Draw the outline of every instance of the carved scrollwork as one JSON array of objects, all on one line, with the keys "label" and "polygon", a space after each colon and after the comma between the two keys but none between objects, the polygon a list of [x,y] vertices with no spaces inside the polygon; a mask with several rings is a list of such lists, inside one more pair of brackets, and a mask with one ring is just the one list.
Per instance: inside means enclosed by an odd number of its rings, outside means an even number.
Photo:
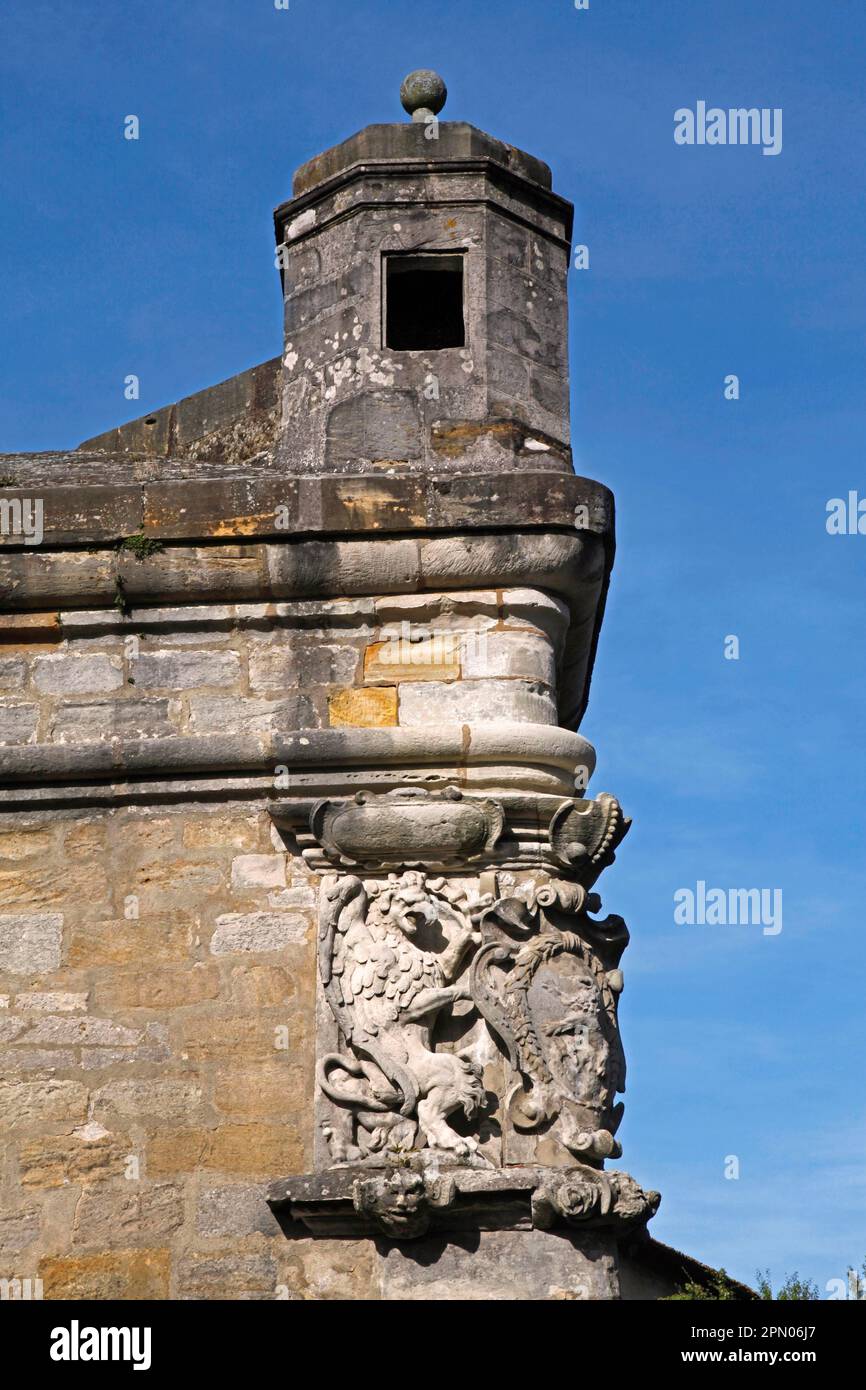
[{"label": "carved scrollwork", "polygon": [[554,1171],[543,1175],[532,1195],[533,1224],[543,1229],[551,1229],[563,1223],[570,1226],[616,1226],[623,1228],[648,1221],[656,1212],[660,1203],[660,1193],[646,1192],[628,1174],[619,1172],[603,1172],[583,1167],[560,1172]]},{"label": "carved scrollwork", "polygon": [[525,1132],[553,1129],[559,1141],[575,1156],[595,1162],[622,1152],[614,1137],[623,1109],[613,1098],[625,1085],[625,1065],[617,1019],[617,1002],[623,984],[618,962],[629,937],[624,923],[618,916],[595,922],[585,914],[599,905],[597,895],[588,894],[581,884],[551,880],[526,900],[510,899],[495,903],[484,916],[484,943],[473,960],[471,990],[478,1007],[507,1050],[511,1065],[521,1078],[506,1098],[507,1113],[516,1129]]},{"label": "carved scrollwork", "polygon": [[596,799],[583,801],[570,800],[563,803],[552,817],[549,830],[550,843],[554,856],[562,866],[571,870],[586,887],[591,887],[602,873],[615,859],[615,851],[629,830],[632,821],[623,815],[622,809],[616,798],[606,793],[601,793]]}]

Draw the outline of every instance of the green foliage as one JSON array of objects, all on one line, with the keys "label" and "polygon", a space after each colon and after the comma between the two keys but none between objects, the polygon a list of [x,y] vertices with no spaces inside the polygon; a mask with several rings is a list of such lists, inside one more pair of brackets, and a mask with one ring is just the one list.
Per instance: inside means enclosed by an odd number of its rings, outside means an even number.
[{"label": "green foliage", "polygon": [[787,1276],[777,1293],[773,1292],[770,1270],[757,1271],[756,1276],[759,1297],[766,1301],[818,1301],[821,1296],[817,1286],[812,1280],[801,1279],[797,1271]]},{"label": "green foliage", "polygon": [[737,1300],[739,1296],[731,1284],[725,1271],[721,1269],[707,1286],[690,1280],[677,1292],[660,1301],[680,1301],[693,1300],[726,1301]]},{"label": "green foliage", "polygon": [[116,549],[130,551],[140,562],[155,554],[162,552],[164,548],[163,542],[157,539],[145,536],[142,530],[132,535],[124,538],[118,544]]}]

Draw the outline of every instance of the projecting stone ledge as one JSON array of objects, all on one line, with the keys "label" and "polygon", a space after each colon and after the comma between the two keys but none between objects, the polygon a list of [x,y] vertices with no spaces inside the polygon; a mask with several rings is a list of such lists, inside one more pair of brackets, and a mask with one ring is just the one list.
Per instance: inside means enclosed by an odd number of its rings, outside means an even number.
[{"label": "projecting stone ledge", "polygon": [[[105,456],[75,453],[67,455],[0,455],[0,499],[32,500],[36,494],[42,506],[42,547],[90,544],[105,547],[137,534],[153,540],[215,540],[227,542],[243,538],[271,537],[287,541],[313,535],[393,535],[454,530],[564,528],[612,539],[614,518],[612,493],[600,483],[570,474],[540,470],[518,474],[444,474],[425,477],[392,469],[388,474],[297,477],[275,471],[229,476],[207,475],[179,479],[171,472],[174,460],[152,460],[154,475],[139,482],[105,481]],[[32,551],[22,535],[0,535],[2,549]]]},{"label": "projecting stone ledge", "polygon": [[439,1159],[425,1163],[422,1154],[393,1167],[354,1166],[286,1179],[272,1184],[267,1200],[287,1236],[309,1235],[356,1238],[379,1234],[395,1240],[416,1240],[431,1231],[580,1228],[588,1230],[625,1230],[644,1224],[655,1214],[661,1199],[657,1192],[645,1193],[628,1174],[579,1166],[567,1169],[524,1167],[498,1169],[480,1166],[447,1166]]}]

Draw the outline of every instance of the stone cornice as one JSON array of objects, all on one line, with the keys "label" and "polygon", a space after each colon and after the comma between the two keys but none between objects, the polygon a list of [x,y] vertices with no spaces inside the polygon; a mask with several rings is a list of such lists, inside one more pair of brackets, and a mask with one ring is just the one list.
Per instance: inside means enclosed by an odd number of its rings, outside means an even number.
[{"label": "stone cornice", "polygon": [[432,477],[400,471],[376,475],[320,475],[304,477],[269,473],[207,477],[208,464],[201,465],[204,476],[178,479],[169,476],[143,482],[81,483],[68,487],[63,480],[63,456],[55,456],[56,481],[38,467],[41,456],[34,456],[32,469],[20,455],[13,486],[0,487],[0,500],[28,499],[42,501],[43,539],[38,549],[13,535],[0,536],[0,550],[32,555],[38,550],[71,546],[106,548],[140,532],[152,540],[232,543],[244,538],[298,539],[311,536],[395,535],[462,530],[565,528],[612,538],[614,525],[613,496],[605,486],[592,480],[542,467],[498,474],[447,472]]},{"label": "stone cornice", "polygon": [[210,735],[93,742],[79,745],[49,744],[4,747],[0,761],[0,807],[94,799],[102,803],[129,799],[133,783],[139,799],[153,794],[152,779],[160,778],[159,798],[195,779],[197,793],[207,789],[201,777],[209,776],[214,792],[243,773],[265,775],[269,779],[246,789],[273,798],[278,770],[285,769],[279,794],[317,798],[350,794],[372,785],[383,791],[417,782],[427,787],[455,785],[481,791],[489,784],[562,797],[573,795],[575,769],[585,768],[584,786],[595,765],[595,750],[582,736],[557,727],[503,722],[478,726],[448,725],[436,729],[396,728],[305,730],[263,734]]}]

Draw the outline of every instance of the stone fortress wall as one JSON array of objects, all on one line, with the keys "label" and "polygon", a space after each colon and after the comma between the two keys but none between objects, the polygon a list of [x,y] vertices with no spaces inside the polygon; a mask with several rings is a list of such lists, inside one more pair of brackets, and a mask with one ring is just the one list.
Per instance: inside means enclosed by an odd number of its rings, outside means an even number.
[{"label": "stone fortress wall", "polygon": [[[613,796],[586,794],[596,757],[580,729],[613,560],[613,498],[604,486],[573,475],[569,442],[566,290],[572,215],[541,162],[462,123],[437,122],[445,87],[424,73],[403,88],[411,123],[371,127],[299,170],[293,198],[274,215],[287,314],[282,358],[64,453],[0,458],[0,507],[41,506],[39,544],[4,528],[0,557],[0,1275],[40,1281],[46,1298],[619,1298],[666,1292],[699,1267],[650,1241],[645,1227],[659,1200],[604,1162],[617,1159],[623,1068],[616,1015],[626,924],[599,913],[594,885],[629,826]],[[464,306],[458,342],[396,349],[388,336],[436,316],[437,284]],[[421,294],[415,323],[401,299]]]}]

